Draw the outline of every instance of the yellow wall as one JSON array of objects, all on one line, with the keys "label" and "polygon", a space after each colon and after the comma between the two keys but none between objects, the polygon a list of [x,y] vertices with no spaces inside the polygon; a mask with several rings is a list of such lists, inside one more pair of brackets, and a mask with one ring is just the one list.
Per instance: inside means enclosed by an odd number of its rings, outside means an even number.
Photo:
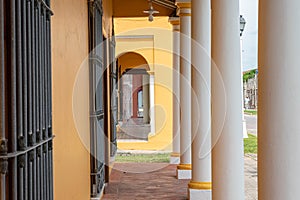
[{"label": "yellow wall", "polygon": [[[52,42],[53,86],[53,131],[56,136],[54,140],[54,199],[61,200],[81,200],[90,198],[90,165],[89,142],[90,129],[89,122],[89,74],[87,58],[88,58],[88,7],[87,0],[52,0],[52,9],[54,13],[52,20]],[[105,33],[111,34],[112,27],[111,18],[112,8],[111,1],[107,0],[103,4],[105,11],[103,22],[104,24]]]},{"label": "yellow wall", "polygon": [[145,69],[146,71],[150,71],[150,69],[147,62],[144,57],[139,54],[137,54],[133,52],[127,52],[129,53],[122,54],[122,55],[118,57],[118,63],[120,67],[121,65],[121,74],[122,74],[128,69],[136,68],[141,69]]},{"label": "yellow wall", "polygon": [[148,18],[115,18],[115,31],[117,38],[116,55],[121,55],[129,51],[138,53],[146,59],[150,67],[150,71],[155,73],[155,89],[156,135],[150,138],[147,143],[118,143],[118,148],[123,150],[132,149],[159,150],[171,150],[172,146],[172,32],[170,23],[168,21],[168,17],[155,17],[154,22],[148,22]]},{"label": "yellow wall", "polygon": [[[54,142],[54,198],[59,200],[66,199],[76,199],[80,200],[85,199],[90,196],[90,177],[89,152],[84,146],[81,141],[74,122],[72,105],[73,97],[73,89],[77,73],[80,68],[82,61],[88,56],[88,23],[87,0],[52,0],[52,8],[55,14],[52,19],[52,40],[53,80],[53,124],[55,137]],[[82,112],[82,130],[89,134],[89,109],[88,104],[89,100],[88,78],[88,71],[84,71],[85,81],[83,81],[81,99],[79,100]]]}]

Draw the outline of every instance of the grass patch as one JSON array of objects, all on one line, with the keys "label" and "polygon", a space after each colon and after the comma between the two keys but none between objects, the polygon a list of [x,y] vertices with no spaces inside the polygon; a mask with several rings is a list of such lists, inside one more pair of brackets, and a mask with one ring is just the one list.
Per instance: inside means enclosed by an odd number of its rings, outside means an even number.
[{"label": "grass patch", "polygon": [[170,161],[170,154],[168,153],[164,153],[162,154],[117,154],[116,159],[115,161],[121,163],[169,163]]},{"label": "grass patch", "polygon": [[244,113],[247,114],[253,115],[257,115],[257,111],[255,110],[244,110]]},{"label": "grass patch", "polygon": [[256,154],[257,152],[257,137],[253,135],[249,134],[248,133],[248,138],[245,138],[244,141],[244,153],[252,153]]}]

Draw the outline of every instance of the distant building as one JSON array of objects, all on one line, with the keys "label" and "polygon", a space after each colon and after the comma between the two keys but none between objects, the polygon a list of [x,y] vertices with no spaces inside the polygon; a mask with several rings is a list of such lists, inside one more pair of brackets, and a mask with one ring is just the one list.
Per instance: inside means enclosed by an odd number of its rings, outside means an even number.
[{"label": "distant building", "polygon": [[[257,70],[252,70],[242,73],[244,74],[243,89],[243,96],[244,102],[243,100],[243,105],[245,109],[257,109],[258,95],[258,78]],[[250,78],[245,78],[245,74],[250,73],[252,72],[250,71],[254,72],[253,76],[248,77]]]}]

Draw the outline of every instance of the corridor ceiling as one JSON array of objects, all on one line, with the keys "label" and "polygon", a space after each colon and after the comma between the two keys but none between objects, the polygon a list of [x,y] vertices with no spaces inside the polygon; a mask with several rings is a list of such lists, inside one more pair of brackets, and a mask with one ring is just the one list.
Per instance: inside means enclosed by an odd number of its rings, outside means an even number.
[{"label": "corridor ceiling", "polygon": [[[113,0],[113,16],[116,17],[147,17],[148,15],[142,12],[145,10],[149,9],[149,1],[147,0]],[[154,9],[159,11],[159,14],[155,14],[155,16],[173,16],[176,11],[175,0],[152,0]]]}]

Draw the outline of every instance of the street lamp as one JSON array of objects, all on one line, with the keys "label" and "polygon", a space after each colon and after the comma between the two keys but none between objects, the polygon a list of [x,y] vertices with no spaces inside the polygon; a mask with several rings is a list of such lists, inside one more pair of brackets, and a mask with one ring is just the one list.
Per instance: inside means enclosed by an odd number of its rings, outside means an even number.
[{"label": "street lamp", "polygon": [[248,138],[248,136],[246,126],[246,122],[244,114],[244,96],[243,92],[244,94],[243,85],[243,73],[242,56],[242,39],[241,39],[243,32],[245,28],[246,22],[242,15],[240,15],[240,40],[241,56],[241,70],[242,76],[241,81],[242,103],[242,114],[243,130],[243,136],[244,138]]},{"label": "street lamp", "polygon": [[242,15],[240,15],[240,35],[241,37],[245,28],[246,22]]},{"label": "street lamp", "polygon": [[147,10],[143,11],[144,13],[149,14],[148,21],[151,22],[154,20],[154,16],[152,15],[157,14],[160,12],[154,9],[152,4],[152,0],[149,0],[149,4],[150,8]]}]

